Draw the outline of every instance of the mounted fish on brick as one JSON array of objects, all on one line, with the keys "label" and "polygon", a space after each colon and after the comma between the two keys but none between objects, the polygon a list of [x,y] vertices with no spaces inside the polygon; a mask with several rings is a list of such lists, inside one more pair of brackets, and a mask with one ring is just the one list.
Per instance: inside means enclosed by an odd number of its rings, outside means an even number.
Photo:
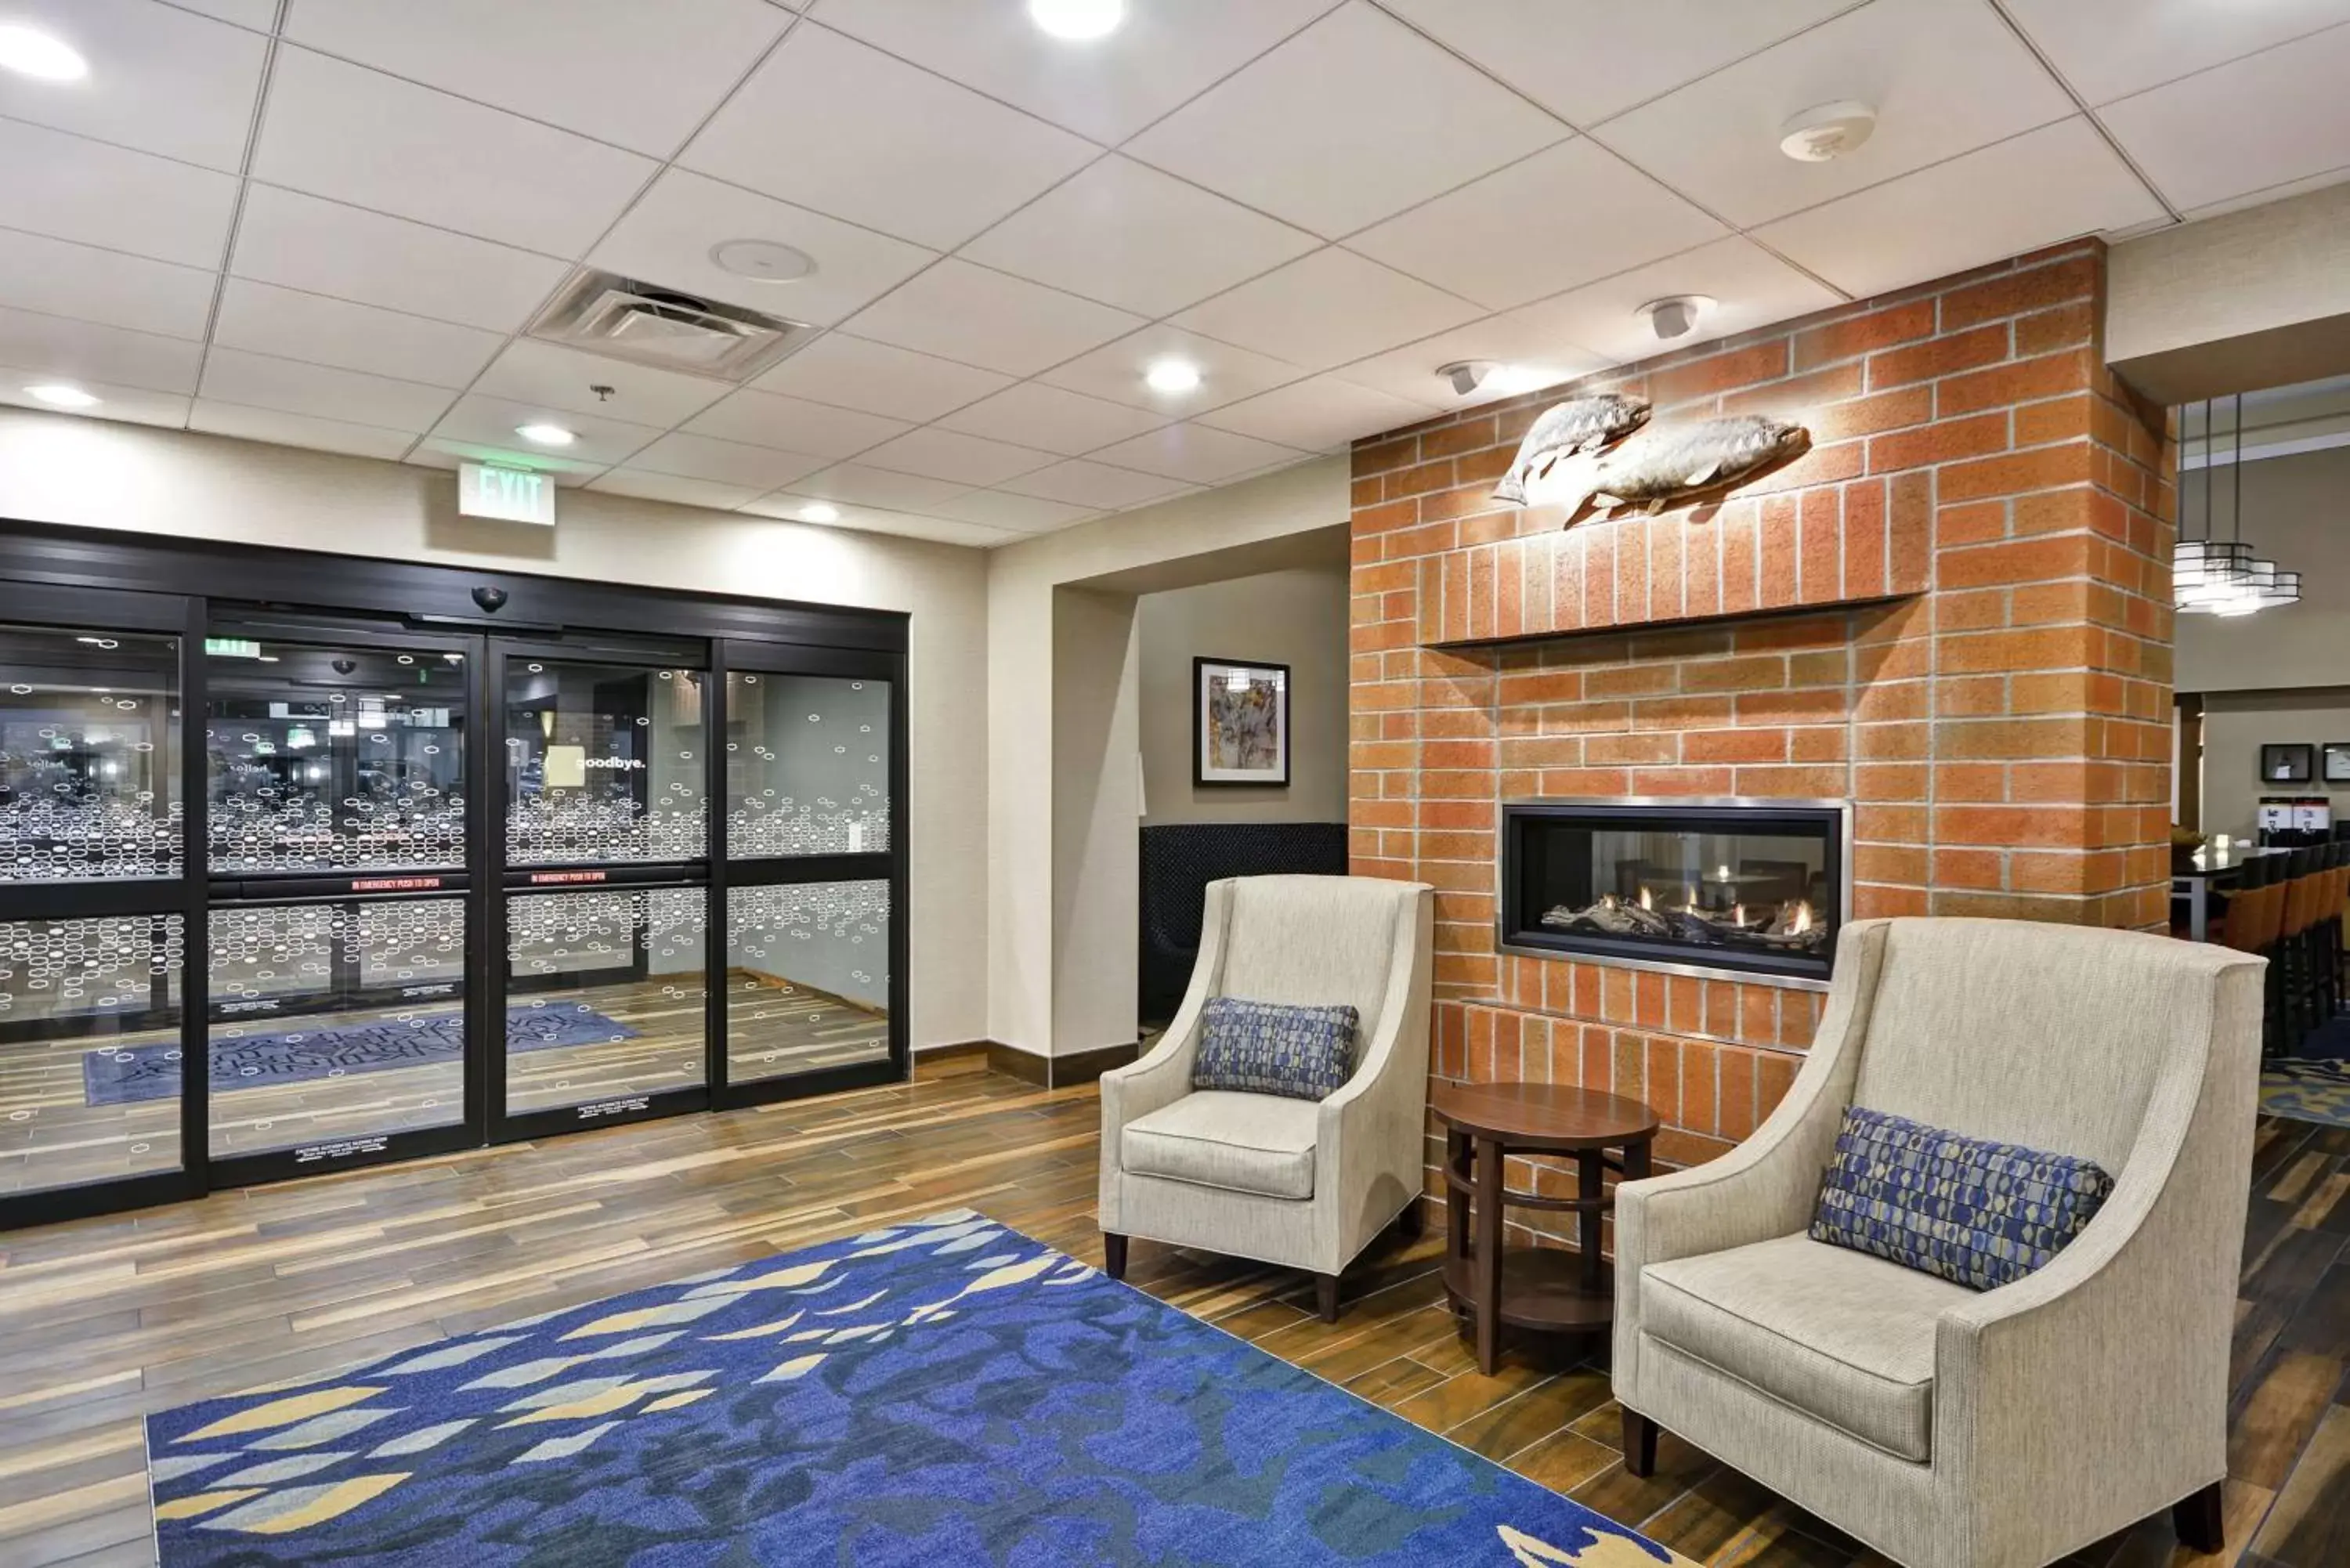
[{"label": "mounted fish on brick", "polygon": [[1598,452],[1640,428],[1649,419],[1650,406],[1646,399],[1607,392],[1569,399],[1545,410],[1527,431],[1510,469],[1493,493],[1495,499],[1514,505],[1527,505],[1527,483],[1545,478],[1562,461]]},{"label": "mounted fish on brick", "polygon": [[1578,461],[1558,472],[1542,502],[1569,504],[1570,517],[1588,503],[1607,514],[1620,508],[1638,508],[1651,516],[1669,506],[1732,489],[1797,459],[1811,449],[1808,430],[1762,415],[1739,415],[1649,428],[1616,447]]}]

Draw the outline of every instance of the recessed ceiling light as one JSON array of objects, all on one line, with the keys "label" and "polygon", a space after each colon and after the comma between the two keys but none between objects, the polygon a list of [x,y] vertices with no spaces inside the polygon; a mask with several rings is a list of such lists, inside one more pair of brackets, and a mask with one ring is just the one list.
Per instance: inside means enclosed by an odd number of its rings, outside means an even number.
[{"label": "recessed ceiling light", "polygon": [[79,410],[99,406],[100,399],[77,387],[62,384],[40,384],[26,387],[25,392],[42,402],[60,409]]},{"label": "recessed ceiling light", "polygon": [[516,427],[515,432],[525,440],[543,446],[562,447],[573,444],[577,438],[574,432],[561,426],[544,422],[534,422]]},{"label": "recessed ceiling light", "polygon": [[801,507],[796,514],[801,520],[816,524],[831,524],[839,522],[841,514],[837,507],[827,503],[817,502]]},{"label": "recessed ceiling light", "polygon": [[763,282],[789,282],[804,278],[816,271],[816,262],[803,250],[776,242],[755,239],[736,239],[715,244],[708,254],[714,265],[731,274]]},{"label": "recessed ceiling light", "polygon": [[49,34],[18,25],[0,25],[0,67],[38,80],[64,82],[83,79],[88,74],[88,63],[76,50]]},{"label": "recessed ceiling light", "polygon": [[1201,372],[1195,364],[1178,358],[1165,358],[1154,362],[1148,367],[1145,379],[1148,386],[1155,391],[1170,394],[1180,394],[1196,389],[1201,383]]},{"label": "recessed ceiling light", "polygon": [[1781,130],[1780,150],[1788,157],[1798,161],[1823,162],[1848,154],[1866,143],[1873,134],[1877,112],[1868,104],[1852,100],[1838,100],[1805,109],[1784,123]]},{"label": "recessed ceiling light", "polygon": [[1124,18],[1124,0],[1029,0],[1028,9],[1034,22],[1044,31],[1057,38],[1073,41],[1090,41],[1107,36],[1120,26]]}]

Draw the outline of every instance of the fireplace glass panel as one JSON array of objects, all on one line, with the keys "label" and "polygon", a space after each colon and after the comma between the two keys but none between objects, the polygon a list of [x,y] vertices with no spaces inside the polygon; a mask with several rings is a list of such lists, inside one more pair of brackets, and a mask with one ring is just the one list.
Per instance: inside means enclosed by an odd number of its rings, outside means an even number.
[{"label": "fireplace glass panel", "polygon": [[1841,815],[1833,808],[1714,806],[1691,808],[1529,805],[1509,807],[1504,939],[1510,945],[1825,980],[1842,911]]}]

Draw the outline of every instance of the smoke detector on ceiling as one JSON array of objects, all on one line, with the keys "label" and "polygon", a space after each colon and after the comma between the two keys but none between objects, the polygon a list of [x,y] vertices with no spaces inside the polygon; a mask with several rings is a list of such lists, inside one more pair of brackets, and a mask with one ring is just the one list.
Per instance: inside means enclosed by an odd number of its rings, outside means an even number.
[{"label": "smoke detector on ceiling", "polygon": [[817,331],[806,324],[598,271],[585,270],[532,323],[528,336],[601,355],[666,369],[738,382],[747,380],[785,357]]},{"label": "smoke detector on ceiling", "polygon": [[716,244],[709,253],[712,262],[725,272],[758,281],[781,283],[799,280],[815,273],[817,265],[805,251],[776,242],[754,239],[736,239]]},{"label": "smoke detector on ceiling", "polygon": [[1781,129],[1780,149],[1786,156],[1798,161],[1825,162],[1847,154],[1861,147],[1872,137],[1877,116],[1873,106],[1854,100],[1837,100],[1806,109],[1787,120]]}]

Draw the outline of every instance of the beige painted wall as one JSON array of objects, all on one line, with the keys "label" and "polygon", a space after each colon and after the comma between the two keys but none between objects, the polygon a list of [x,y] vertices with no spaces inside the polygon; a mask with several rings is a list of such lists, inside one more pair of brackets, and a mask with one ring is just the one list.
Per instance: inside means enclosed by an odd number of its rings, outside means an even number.
[{"label": "beige painted wall", "polygon": [[988,556],[987,679],[989,1038],[1015,1048],[1050,1056],[1135,1041],[1134,978],[1139,684],[1127,680],[1134,595],[1298,565],[1300,538],[1347,526],[1348,460],[1337,456],[998,549]]},{"label": "beige painted wall", "polygon": [[[2302,573],[2303,601],[2239,619],[2184,615],[2177,618],[2176,686],[2182,693],[2350,686],[2350,449],[2334,449],[2248,462],[2242,473],[2244,535],[2262,554]],[[2202,533],[2204,472],[2192,470],[2182,478],[2182,496],[2189,533]],[[2216,510],[2222,536],[2228,533],[2232,472],[2226,465],[2210,472],[2219,497]]]},{"label": "beige painted wall", "polygon": [[2207,699],[2204,723],[2202,832],[2251,836],[2256,829],[2256,801],[2264,794],[2329,795],[2338,820],[2350,807],[2350,788],[2264,784],[2259,778],[2259,748],[2266,742],[2305,743],[2320,750],[2326,742],[2350,742],[2350,683],[2334,688],[2218,695]]},{"label": "beige painted wall", "polygon": [[[1211,822],[1344,822],[1347,783],[1348,572],[1342,554],[1329,564],[1144,595],[1135,602],[1144,826]],[[1284,789],[1194,785],[1194,659],[1198,657],[1261,660],[1290,666],[1290,784]]]},{"label": "beige painted wall", "polygon": [[910,611],[910,706],[912,865],[910,1038],[915,1046],[981,1039],[987,1032],[987,558],[978,551],[878,535],[763,520],[571,490],[562,492],[556,529],[467,522],[454,517],[454,473],[66,416],[0,409],[0,517],[541,573],[590,579]]}]

